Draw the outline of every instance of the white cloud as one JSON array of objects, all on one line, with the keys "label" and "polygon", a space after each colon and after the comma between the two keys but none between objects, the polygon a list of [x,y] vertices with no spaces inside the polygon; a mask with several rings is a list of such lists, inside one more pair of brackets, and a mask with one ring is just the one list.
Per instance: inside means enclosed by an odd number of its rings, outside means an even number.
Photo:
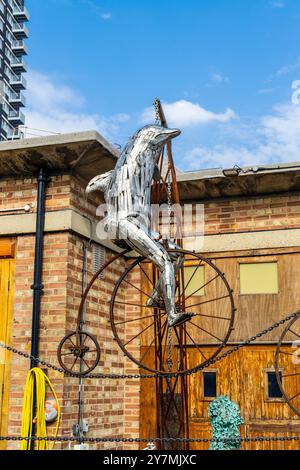
[{"label": "white cloud", "polygon": [[214,84],[229,83],[229,77],[226,76],[220,73],[213,73],[211,77],[211,80]]},{"label": "white cloud", "polygon": [[55,83],[53,79],[46,75],[37,71],[32,71],[28,73],[27,77],[28,87],[27,85],[28,104],[30,107],[35,108],[40,107],[47,111],[64,106],[81,107],[84,103],[84,98],[79,94],[66,85]]},{"label": "white cloud", "polygon": [[300,56],[298,56],[296,60],[293,63],[285,65],[279,68],[271,77],[271,79],[278,78],[300,71]]},{"label": "white cloud", "polygon": [[[127,122],[130,118],[127,114],[123,113],[108,117],[95,113],[88,113],[82,110],[85,100],[81,95],[71,88],[63,84],[55,82],[52,78],[37,71],[31,71],[28,75],[27,106],[26,111],[26,127],[33,129],[40,129],[44,131],[41,135],[56,133],[64,133],[88,130],[97,130],[108,138],[112,138],[117,133],[120,123]],[[25,134],[29,137],[38,132],[27,129]]]},{"label": "white cloud", "polygon": [[262,94],[268,94],[273,93],[274,89],[275,88],[262,88],[258,90],[257,93]]},{"label": "white cloud", "polygon": [[111,19],[112,17],[112,13],[110,12],[102,12],[104,13],[100,13],[100,17],[104,20],[106,21]]},{"label": "white cloud", "polygon": [[[183,127],[193,126],[215,122],[225,123],[230,121],[236,117],[235,113],[232,109],[228,108],[222,113],[216,113],[207,110],[198,104],[185,100],[180,100],[172,103],[163,103],[163,106],[167,121],[170,126]],[[154,113],[153,108],[147,108],[142,115],[143,122],[154,122]]]},{"label": "white cloud", "polygon": [[108,11],[103,11],[101,7],[96,1],[92,0],[81,0],[81,2],[89,7],[92,11],[96,13],[96,15],[102,19],[102,20],[107,21],[111,19],[112,17],[112,13]]},{"label": "white cloud", "polygon": [[183,167],[189,170],[193,170],[205,167],[211,168],[216,167],[231,167],[235,164],[244,165],[249,165],[298,161],[300,160],[300,107],[288,103],[275,106],[273,114],[263,116],[258,123],[254,134],[253,129],[249,129],[249,136],[244,138],[245,144],[219,144],[210,148],[202,146],[197,146],[187,153],[182,161]]}]

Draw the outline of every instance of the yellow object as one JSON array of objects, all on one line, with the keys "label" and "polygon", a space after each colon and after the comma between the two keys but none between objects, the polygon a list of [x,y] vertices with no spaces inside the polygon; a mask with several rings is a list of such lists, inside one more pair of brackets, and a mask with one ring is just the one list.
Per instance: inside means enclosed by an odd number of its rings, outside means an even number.
[{"label": "yellow object", "polygon": [[240,264],[240,294],[278,294],[278,277],[277,262],[261,262],[259,263],[244,263]]},{"label": "yellow object", "polygon": [[184,274],[185,292],[185,296],[187,297],[193,294],[193,296],[201,296],[205,294],[203,287],[205,283],[205,270],[204,266],[199,266],[188,266],[184,267]]},{"label": "yellow object", "polygon": [[[60,408],[57,396],[50,380],[44,372],[39,368],[33,368],[28,372],[25,385],[25,389],[23,403],[21,435],[21,437],[32,437],[33,421],[35,425],[35,433],[36,437],[47,437],[47,430],[45,412],[46,385],[48,385],[56,402],[58,414],[55,428],[54,437],[57,437],[60,420]],[[51,442],[44,440],[37,440],[35,443],[35,450],[53,450],[56,441]],[[23,440],[21,443],[21,450],[30,450],[31,444],[31,440]],[[35,390],[36,402],[36,416],[33,418],[33,410],[34,392]]]},{"label": "yellow object", "polygon": [[[1,259],[2,255],[10,256],[10,251],[5,251],[5,240],[0,241],[0,341],[7,344],[11,344],[12,318],[14,293],[15,261],[14,259]],[[4,436],[7,435],[8,426],[9,408],[10,373],[11,369],[11,353],[8,351],[1,348],[0,355],[0,435]],[[0,441],[0,450],[5,450],[7,442],[3,441]]]}]

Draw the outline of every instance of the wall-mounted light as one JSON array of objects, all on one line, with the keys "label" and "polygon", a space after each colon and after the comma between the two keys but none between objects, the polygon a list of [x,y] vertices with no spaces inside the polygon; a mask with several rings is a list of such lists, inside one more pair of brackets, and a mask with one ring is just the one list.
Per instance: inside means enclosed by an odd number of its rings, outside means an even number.
[{"label": "wall-mounted light", "polygon": [[18,212],[23,211],[26,213],[27,213],[31,212],[32,208],[32,206],[30,204],[26,204],[26,205],[22,207],[10,208],[0,209],[0,213],[14,212]]}]

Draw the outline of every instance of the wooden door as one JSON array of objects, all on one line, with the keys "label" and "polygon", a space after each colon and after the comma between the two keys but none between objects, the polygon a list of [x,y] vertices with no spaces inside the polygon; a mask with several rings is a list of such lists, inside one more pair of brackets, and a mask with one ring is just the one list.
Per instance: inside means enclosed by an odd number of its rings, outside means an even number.
[{"label": "wooden door", "polygon": [[[11,249],[11,244],[7,242],[6,251],[5,251],[4,242],[0,242],[0,342],[11,343],[12,309],[14,279],[15,265],[15,261],[12,257]],[[10,364],[10,353],[0,347],[0,435],[7,435],[8,411]],[[4,442],[0,443],[0,449],[2,450],[6,447]]]}]

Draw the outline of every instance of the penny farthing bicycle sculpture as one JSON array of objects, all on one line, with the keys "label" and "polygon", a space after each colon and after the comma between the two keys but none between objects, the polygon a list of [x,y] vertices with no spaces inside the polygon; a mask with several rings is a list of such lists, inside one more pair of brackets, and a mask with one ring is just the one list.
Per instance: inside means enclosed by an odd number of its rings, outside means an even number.
[{"label": "penny farthing bicycle sculpture", "polygon": [[[235,312],[233,293],[224,274],[211,260],[196,252],[185,250],[179,246],[180,242],[176,239],[176,246],[170,248],[167,241],[163,242],[172,257],[182,259],[176,273],[176,304],[178,311],[188,311],[194,314],[190,320],[181,325],[169,327],[163,299],[159,297],[152,301],[153,290],[160,284],[160,273],[153,263],[143,256],[135,256],[130,248],[126,247],[122,252],[109,259],[93,277],[83,295],[79,309],[76,329],[63,338],[58,347],[58,359],[61,366],[67,373],[85,375],[92,372],[100,361],[100,347],[95,335],[82,329],[82,317],[85,303],[92,288],[99,276],[120,259],[127,255],[127,267],[112,288],[109,305],[110,326],[114,337],[122,353],[135,363],[140,373],[156,373],[161,376],[185,376],[201,368],[217,355],[226,344],[233,328]],[[170,141],[167,145],[167,159],[162,151],[159,161],[160,177],[152,184],[152,203],[165,202],[170,209],[173,203],[179,204],[179,195]],[[156,100],[156,110],[162,126],[167,127],[160,102]],[[197,354],[188,355],[187,350],[192,347]],[[130,288],[130,299],[125,295]]]}]

